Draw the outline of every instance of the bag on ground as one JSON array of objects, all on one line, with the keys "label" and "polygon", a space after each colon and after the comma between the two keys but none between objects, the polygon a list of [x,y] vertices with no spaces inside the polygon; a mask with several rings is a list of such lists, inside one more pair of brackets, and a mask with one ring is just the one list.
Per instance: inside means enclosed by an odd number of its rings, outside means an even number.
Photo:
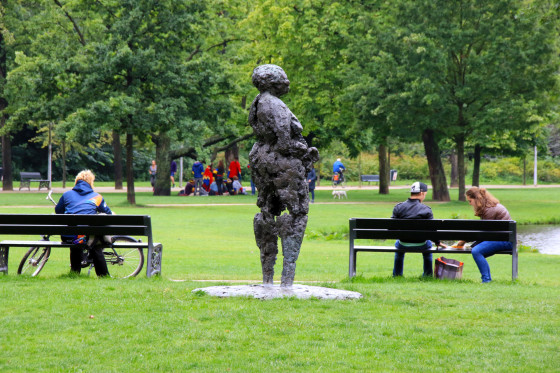
[{"label": "bag on ground", "polygon": [[436,278],[441,279],[462,279],[463,262],[458,261],[453,259],[443,258],[445,257],[440,257],[435,260],[435,269],[434,273]]}]

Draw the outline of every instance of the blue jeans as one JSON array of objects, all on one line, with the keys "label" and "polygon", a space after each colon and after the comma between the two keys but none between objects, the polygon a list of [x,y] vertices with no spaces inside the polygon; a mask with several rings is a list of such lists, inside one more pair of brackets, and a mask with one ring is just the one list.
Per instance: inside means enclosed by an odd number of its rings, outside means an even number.
[{"label": "blue jeans", "polygon": [[[394,263],[393,276],[402,276],[403,274],[405,252],[396,252],[395,254]],[[432,253],[426,252],[428,253],[422,253],[424,261],[423,262],[423,276],[433,276],[432,261]],[[419,248],[426,249],[430,249],[432,246],[432,242],[428,239],[425,244],[419,244]],[[398,239],[395,244],[395,248],[406,248],[400,245],[400,241]]]},{"label": "blue jeans", "polygon": [[314,201],[315,193],[314,194],[314,189],[310,189],[309,191],[311,194],[312,199],[310,200]]},{"label": "blue jeans", "polygon": [[479,270],[481,274],[481,278],[483,283],[489,282],[493,279],[491,279],[489,264],[485,258],[493,255],[497,252],[507,250],[512,250],[513,248],[512,243],[508,241],[483,241],[478,244],[473,248],[471,252],[474,260],[477,265]]}]

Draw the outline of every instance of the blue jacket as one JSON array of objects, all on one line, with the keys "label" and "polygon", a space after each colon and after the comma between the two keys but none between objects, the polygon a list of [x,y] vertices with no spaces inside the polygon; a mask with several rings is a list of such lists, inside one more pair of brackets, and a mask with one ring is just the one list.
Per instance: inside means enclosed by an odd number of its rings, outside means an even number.
[{"label": "blue jacket", "polygon": [[102,196],[94,191],[88,183],[80,179],[73,188],[72,190],[68,191],[63,194],[55,208],[55,212],[58,214],[94,214],[98,213],[113,214],[105,202]]},{"label": "blue jacket", "polygon": [[[309,188],[309,190],[313,190],[315,189],[316,179],[317,181],[316,173],[314,168],[313,167],[309,173],[308,173],[307,177]],[[310,180],[312,181],[309,181]]]},{"label": "blue jacket", "polygon": [[192,167],[192,171],[194,175],[194,178],[202,178],[203,176],[204,171],[204,167],[201,162],[198,161],[194,163]]},{"label": "blue jacket", "polygon": [[339,172],[341,170],[339,169],[345,170],[345,168],[342,162],[338,161],[336,161],[333,165],[333,173]]}]

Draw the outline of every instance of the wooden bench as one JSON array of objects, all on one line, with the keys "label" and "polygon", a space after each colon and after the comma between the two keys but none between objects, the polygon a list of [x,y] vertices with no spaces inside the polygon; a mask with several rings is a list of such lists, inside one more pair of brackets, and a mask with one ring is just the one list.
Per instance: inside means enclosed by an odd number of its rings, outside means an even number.
[{"label": "wooden bench", "polygon": [[[152,234],[151,217],[143,215],[84,215],[62,214],[0,214],[0,235],[38,235],[35,240],[0,240],[0,272],[8,273],[8,259],[10,247],[29,247],[38,246],[56,248],[71,248],[72,244],[60,242],[60,235],[73,235],[78,234],[103,236],[108,235],[123,235],[147,237],[147,242],[122,242],[114,243],[113,246],[119,248],[140,248],[148,250],[146,271],[147,277],[161,273],[161,266],[162,244],[153,242]],[[39,241],[41,235],[57,236],[53,241]]]},{"label": "wooden bench", "polygon": [[369,186],[371,182],[379,182],[379,175],[361,175],[360,178],[362,182],[368,182],[368,184]]},{"label": "wooden bench", "polygon": [[[516,221],[490,220],[468,220],[452,219],[446,220],[436,219],[430,220],[356,218],[351,218],[349,222],[349,278],[356,276],[356,257],[358,252],[412,252],[421,253],[425,251],[411,248],[402,251],[392,246],[373,246],[357,245],[356,240],[395,240],[399,239],[405,242],[409,241],[430,240],[450,240],[455,241],[459,240],[472,241],[508,241],[512,243],[513,251],[501,251],[496,254],[512,255],[512,281],[518,277],[518,260],[516,226]],[[438,248],[434,246],[428,252],[443,254],[471,254],[471,250],[446,249]]]},{"label": "wooden bench", "polygon": [[50,188],[50,184],[49,180],[42,179],[40,172],[20,172],[20,185],[19,190],[26,187],[30,190],[30,183],[33,182],[39,182],[39,186],[38,190],[39,190],[44,187],[44,188],[48,189]]}]

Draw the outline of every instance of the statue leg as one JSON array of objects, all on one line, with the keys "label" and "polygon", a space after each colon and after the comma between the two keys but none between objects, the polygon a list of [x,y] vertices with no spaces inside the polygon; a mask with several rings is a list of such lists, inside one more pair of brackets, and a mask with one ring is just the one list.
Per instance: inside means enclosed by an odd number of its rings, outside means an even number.
[{"label": "statue leg", "polygon": [[272,215],[265,213],[257,213],[254,218],[254,230],[257,246],[259,247],[263,277],[263,284],[273,284],[274,268],[278,252],[278,237],[276,225],[274,218]]},{"label": "statue leg", "polygon": [[285,214],[277,218],[278,229],[282,244],[283,260],[283,270],[281,280],[281,286],[285,287],[289,287],[293,285],[295,274],[296,262],[298,258],[307,222],[307,215],[303,214]]}]

